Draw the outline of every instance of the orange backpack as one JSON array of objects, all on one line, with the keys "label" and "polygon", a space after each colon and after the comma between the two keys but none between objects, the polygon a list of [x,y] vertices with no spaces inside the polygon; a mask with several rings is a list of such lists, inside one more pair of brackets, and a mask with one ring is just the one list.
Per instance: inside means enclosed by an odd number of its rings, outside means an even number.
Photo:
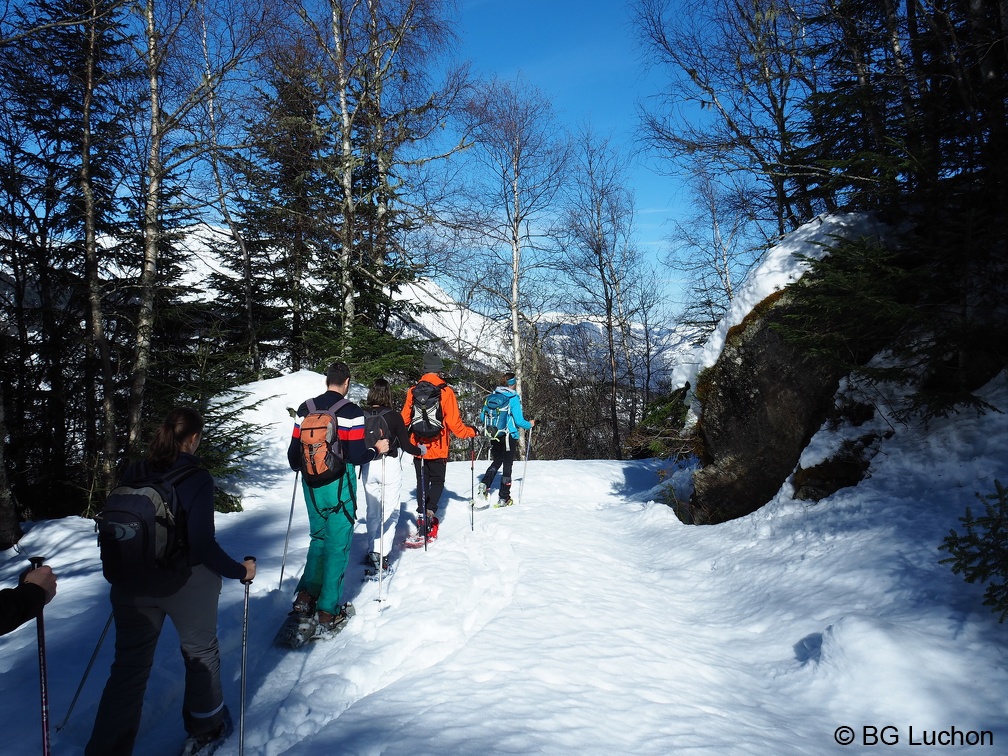
[{"label": "orange backpack", "polygon": [[350,400],[343,398],[327,409],[318,409],[312,398],[307,401],[308,415],[301,421],[300,432],[302,473],[305,481],[310,487],[319,487],[343,477],[346,467],[342,446],[339,437],[337,411]]}]

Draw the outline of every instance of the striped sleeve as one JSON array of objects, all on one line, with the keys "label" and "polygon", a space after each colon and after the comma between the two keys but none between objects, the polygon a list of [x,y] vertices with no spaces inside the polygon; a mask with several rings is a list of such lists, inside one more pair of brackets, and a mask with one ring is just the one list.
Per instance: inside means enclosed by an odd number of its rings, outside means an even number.
[{"label": "striped sleeve", "polygon": [[301,470],[301,454],[300,431],[301,422],[304,416],[302,412],[305,408],[303,403],[296,416],[293,426],[291,440],[288,449],[288,460],[290,468],[295,471]]},{"label": "striped sleeve", "polygon": [[366,446],[365,437],[365,427],[364,418],[359,409],[355,407],[353,416],[344,416],[341,412],[338,416],[338,431],[340,440],[344,443],[345,456],[348,461],[356,465],[361,465],[371,461],[375,455],[373,451]]}]

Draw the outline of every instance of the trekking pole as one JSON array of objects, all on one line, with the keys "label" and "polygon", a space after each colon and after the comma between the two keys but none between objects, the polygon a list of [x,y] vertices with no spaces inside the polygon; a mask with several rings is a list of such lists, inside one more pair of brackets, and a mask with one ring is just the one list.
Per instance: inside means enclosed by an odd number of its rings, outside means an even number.
[{"label": "trekking pole", "polygon": [[380,495],[380,522],[379,545],[379,558],[377,567],[378,573],[378,596],[375,600],[380,603],[382,600],[382,594],[384,551],[384,510],[386,470],[386,456],[382,455],[382,477]]},{"label": "trekking pole", "polygon": [[471,489],[470,510],[471,532],[474,532],[475,491],[474,475],[475,459],[475,436],[471,440]]},{"label": "trekking pole", "polygon": [[[50,747],[49,708],[47,684],[46,653],[43,611],[41,608],[36,618],[37,626],[38,654],[39,660],[42,737],[42,750],[43,756],[49,756],[51,752]],[[44,564],[44,557],[29,557],[32,571],[39,568]]]},{"label": "trekking pole", "polygon": [[282,590],[282,584],[286,558],[288,549],[289,537],[291,529],[295,503],[299,471],[296,471],[288,525],[286,536],[280,575],[280,579],[278,588]]},{"label": "trekking pole", "polygon": [[[249,596],[251,580],[242,579],[245,588],[244,599],[241,668],[240,710],[239,727],[239,755],[243,756],[245,711],[246,707],[246,671],[248,626]],[[244,561],[256,561],[255,556],[245,556]]]},{"label": "trekking pole", "polygon": [[83,676],[72,700],[65,716],[61,722],[55,729],[58,734],[66,724],[77,701],[80,695],[108,631],[112,624],[115,613],[110,613],[109,617],[88,663]]},{"label": "trekking pole", "polygon": [[531,445],[531,439],[534,428],[534,425],[529,431],[526,440],[526,447],[523,466],[522,477],[519,486],[518,498],[516,504],[520,505],[522,496],[525,479],[527,471],[527,467]]},{"label": "trekking pole", "polygon": [[429,526],[428,518],[426,514],[427,509],[426,504],[426,488],[424,472],[424,461],[421,457],[420,464],[420,484],[421,490],[420,495],[423,520],[424,548],[426,553],[428,545],[427,542],[428,538]]}]

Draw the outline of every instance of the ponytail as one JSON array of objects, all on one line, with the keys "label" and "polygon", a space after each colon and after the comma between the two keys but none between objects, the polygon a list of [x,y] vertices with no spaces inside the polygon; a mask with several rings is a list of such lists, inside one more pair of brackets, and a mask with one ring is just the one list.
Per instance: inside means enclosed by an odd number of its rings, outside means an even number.
[{"label": "ponytail", "polygon": [[148,462],[156,469],[166,469],[172,466],[177,459],[183,442],[194,434],[203,432],[204,420],[197,411],[187,407],[176,407],[169,414],[165,420],[154,433],[149,445],[147,457]]}]

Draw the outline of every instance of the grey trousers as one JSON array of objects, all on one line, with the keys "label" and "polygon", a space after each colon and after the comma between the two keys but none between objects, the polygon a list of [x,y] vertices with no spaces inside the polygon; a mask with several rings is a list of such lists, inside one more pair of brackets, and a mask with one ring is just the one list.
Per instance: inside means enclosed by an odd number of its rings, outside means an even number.
[{"label": "grey trousers", "polygon": [[144,596],[112,586],[110,593],[116,630],[115,657],[99,705],[91,737],[84,752],[89,756],[131,755],[141,720],[143,698],[153,663],[156,646],[166,616],[170,618],[178,634],[185,667],[185,686],[182,711],[185,728],[192,735],[211,732],[224,721],[225,714],[220,677],[220,660],[216,633],[218,604],[222,581],[220,576],[201,565],[196,565],[187,583],[176,593],[166,597]]}]

